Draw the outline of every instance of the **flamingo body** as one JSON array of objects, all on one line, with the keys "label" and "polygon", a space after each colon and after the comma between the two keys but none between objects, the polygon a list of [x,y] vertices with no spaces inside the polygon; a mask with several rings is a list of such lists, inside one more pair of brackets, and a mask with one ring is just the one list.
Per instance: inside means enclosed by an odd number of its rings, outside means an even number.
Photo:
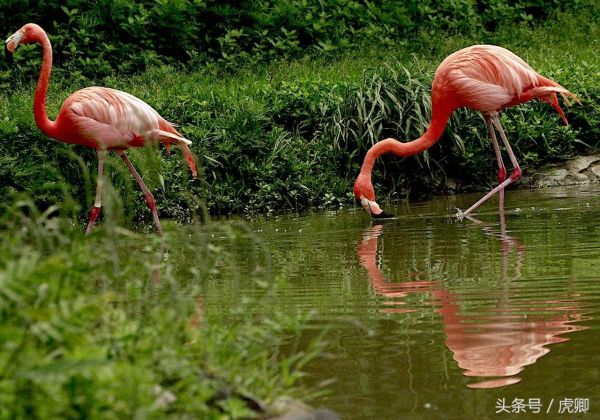
[{"label": "flamingo body", "polygon": [[197,174],[193,156],[188,146],[191,142],[183,137],[172,125],[164,119],[150,106],[140,99],[123,91],[102,87],[90,87],[79,90],[68,97],[63,104],[55,121],[48,120],[45,103],[52,63],[52,49],[46,33],[39,25],[28,23],[6,40],[6,48],[9,53],[13,53],[19,44],[37,43],[42,46],[43,55],[42,66],[34,100],[34,115],[37,126],[50,137],[62,142],[81,145],[95,149],[98,154],[98,182],[95,202],[91,214],[87,232],[90,232],[100,211],[101,203],[101,180],[106,151],[115,151],[120,155],[140,186],[151,209],[159,234],[162,234],[153,196],[125,154],[125,150],[159,142],[165,144],[168,151],[173,142],[181,149],[194,176]]},{"label": "flamingo body", "polygon": [[[444,59],[436,71],[432,85],[432,95],[438,95],[450,101],[454,109],[465,107],[485,113],[498,112],[506,108],[538,98],[551,103],[557,100],[556,93],[569,94],[571,93],[555,82],[538,74],[523,60],[515,54],[504,48],[492,45],[475,45],[455,52]],[[564,114],[556,101],[557,110],[567,124]]]},{"label": "flamingo body", "polygon": [[172,125],[163,118],[150,106],[139,98],[125,92],[105,87],[88,87],[75,92],[67,98],[60,110],[55,123],[57,127],[56,139],[67,143],[78,144],[93,148],[97,150],[125,150],[131,147],[142,147],[148,144],[160,142],[170,145],[175,142],[182,148],[192,172],[196,176],[196,169],[192,156],[187,145],[192,143],[183,137]]},{"label": "flamingo body", "polygon": [[[492,45],[475,45],[457,51],[445,58],[436,70],[432,84],[432,112],[430,125],[424,134],[416,140],[404,143],[394,139],[382,140],[369,149],[354,185],[354,196],[373,217],[387,216],[375,201],[375,194],[371,180],[371,173],[376,159],[382,154],[389,152],[399,156],[410,156],[426,150],[438,141],[444,131],[451,114],[458,108],[468,108],[482,112],[488,126],[499,168],[498,177],[501,184],[463,214],[468,214],[489,197],[520,177],[521,171],[498,118],[498,113],[504,109],[535,99],[539,99],[552,105],[567,125],[567,120],[558,102],[557,93],[561,95],[568,103],[569,97],[578,101],[576,96],[557,83],[537,73],[522,59],[507,49]],[[515,169],[507,180],[506,173],[493,127],[499,132]]]}]

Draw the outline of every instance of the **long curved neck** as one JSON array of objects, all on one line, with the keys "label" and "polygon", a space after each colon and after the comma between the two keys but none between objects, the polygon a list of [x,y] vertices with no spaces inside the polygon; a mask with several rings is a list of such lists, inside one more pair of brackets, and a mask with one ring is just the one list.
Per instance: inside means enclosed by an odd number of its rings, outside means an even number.
[{"label": "long curved neck", "polygon": [[414,155],[419,153],[429,148],[436,143],[443,133],[453,110],[452,108],[440,107],[434,105],[432,109],[432,116],[430,124],[425,133],[417,139],[406,143],[390,138],[380,141],[370,148],[366,155],[361,168],[361,174],[370,175],[377,158],[383,154],[389,152],[402,157]]},{"label": "long curved neck", "polygon": [[36,124],[42,132],[51,137],[54,137],[55,127],[55,123],[49,120],[46,111],[46,98],[52,65],[52,50],[50,42],[46,34],[42,32],[37,38],[37,42],[42,46],[43,54],[42,64],[34,99],[34,115]]}]

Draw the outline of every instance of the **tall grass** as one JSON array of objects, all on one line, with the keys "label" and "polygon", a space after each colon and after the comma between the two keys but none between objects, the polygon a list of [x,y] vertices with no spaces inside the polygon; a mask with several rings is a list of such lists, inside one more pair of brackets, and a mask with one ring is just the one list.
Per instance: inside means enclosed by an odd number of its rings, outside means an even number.
[{"label": "tall grass", "polygon": [[215,276],[229,279],[237,272],[226,263],[230,259],[224,249],[213,243],[215,237],[227,237],[232,241],[257,245],[256,264],[265,267],[268,256],[243,227],[194,226],[187,229],[184,237],[167,226],[165,241],[161,242],[153,235],[140,235],[121,228],[107,220],[86,239],[65,215],[71,213],[66,204],[39,212],[31,200],[24,198],[7,208],[0,222],[0,416],[33,418],[92,417],[111,418],[181,416],[200,418],[248,418],[276,414],[272,408],[281,396],[309,399],[311,392],[298,386],[302,366],[321,350],[321,338],[293,353],[281,350],[306,322],[306,315],[286,316],[260,310],[277,285],[266,270],[245,277],[255,279],[257,294],[244,300],[244,307],[234,314],[221,314],[205,307],[205,286]]},{"label": "tall grass", "polygon": [[[558,14],[554,23],[547,22],[544,27],[510,26],[493,33],[472,33],[465,35],[433,35],[425,30],[415,35],[408,44],[370,47],[333,56],[313,57],[284,63],[243,67],[233,72],[223,72],[221,66],[183,70],[168,66],[154,67],[134,77],[105,76],[101,84],[128,91],[152,104],[166,119],[180,124],[181,131],[194,142],[192,149],[198,155],[203,172],[201,180],[190,179],[177,151],[158,160],[158,151],[131,151],[133,159],[153,187],[161,216],[188,220],[201,211],[190,197],[205,198],[210,214],[299,210],[312,206],[336,206],[352,203],[351,187],[367,148],[379,139],[391,136],[404,141],[418,137],[429,123],[431,78],[439,62],[452,51],[477,42],[497,43],[513,50],[543,74],[554,79],[581,97],[582,105],[565,109],[572,126],[564,127],[550,106],[535,101],[503,112],[502,120],[526,173],[544,164],[598,147],[600,115],[598,111],[598,60],[595,43],[584,40],[599,38],[598,20],[591,14],[587,15]],[[65,180],[75,187],[68,193],[86,214],[94,181],[85,175],[88,167],[93,174],[96,158],[92,150],[49,142],[34,126],[30,109],[33,86],[29,83],[0,98],[0,196],[6,197],[21,191],[30,191],[41,208],[48,207],[66,194],[55,186]],[[485,125],[478,113],[462,110],[455,113],[443,138],[424,155],[403,159],[385,155],[377,165],[374,177],[378,193],[384,197],[412,196],[446,191],[449,178],[460,189],[485,188],[494,182],[496,168]],[[56,114],[59,104],[75,89],[86,84],[60,78],[52,82],[49,98],[50,115]],[[140,192],[135,190],[123,203],[130,220],[151,219]],[[111,173],[113,184],[120,188],[131,180],[119,161],[114,163]]]}]

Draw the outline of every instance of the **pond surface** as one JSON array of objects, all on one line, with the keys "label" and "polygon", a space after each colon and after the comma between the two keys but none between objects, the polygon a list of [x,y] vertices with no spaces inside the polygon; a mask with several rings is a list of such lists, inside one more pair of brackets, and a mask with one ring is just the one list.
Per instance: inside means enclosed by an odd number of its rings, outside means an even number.
[{"label": "pond surface", "polygon": [[[315,312],[308,330],[299,338],[306,343],[327,328],[327,353],[308,365],[305,384],[312,386],[330,380],[329,393],[316,400],[316,406],[327,406],[346,418],[477,418],[496,417],[498,412],[512,412],[519,418],[527,418],[536,412],[553,414],[558,418],[577,418],[588,403],[588,417],[600,417],[600,185],[590,185],[585,187],[507,191],[503,213],[496,197],[484,205],[471,220],[457,221],[455,207],[466,209],[479,195],[447,197],[390,208],[399,218],[376,225],[362,210],[356,209],[297,217],[285,216],[248,224],[270,255],[270,264],[251,245],[238,246],[231,263],[250,272],[259,268],[258,260],[280,280],[269,307],[272,311]],[[244,280],[242,275],[234,284],[210,283],[206,292],[206,311],[232,312],[245,297],[258,293],[254,282]]]}]

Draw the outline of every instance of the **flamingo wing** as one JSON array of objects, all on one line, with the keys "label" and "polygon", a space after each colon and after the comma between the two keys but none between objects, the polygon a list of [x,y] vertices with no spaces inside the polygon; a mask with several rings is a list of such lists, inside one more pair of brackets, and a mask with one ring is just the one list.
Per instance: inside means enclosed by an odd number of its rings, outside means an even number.
[{"label": "flamingo wing", "polygon": [[514,96],[506,88],[501,85],[480,80],[471,77],[460,70],[456,70],[451,73],[454,83],[454,89],[455,93],[460,100],[459,106],[467,107],[478,110],[482,112],[491,112],[500,110],[505,104],[510,103]]},{"label": "flamingo wing", "polygon": [[159,129],[162,118],[154,109],[140,99],[124,92],[107,88],[91,87],[77,91],[67,99],[61,111],[69,114],[70,119],[75,127],[77,134],[96,144],[97,148],[109,149],[121,147],[142,146],[148,132]]},{"label": "flamingo wing", "polygon": [[[123,131],[111,124],[101,122],[93,118],[73,112],[72,124],[77,133],[67,133],[66,137],[78,136],[69,142],[85,145],[100,150],[126,149],[136,145],[136,134],[130,131]],[[143,147],[143,139],[138,134],[137,138],[142,143],[138,145]]]},{"label": "flamingo wing", "polygon": [[78,91],[71,95],[65,102],[57,119],[63,128],[61,140],[86,145],[93,148],[106,150],[117,149],[126,149],[130,147],[141,147],[148,143],[159,142],[164,143],[169,147],[173,142],[182,150],[193,174],[197,173],[194,162],[193,156],[188,146],[191,142],[183,137],[170,123],[165,120],[150,106],[140,99],[128,93],[113,89],[100,87],[89,87]]},{"label": "flamingo wing", "polygon": [[449,56],[443,61],[438,70],[440,79],[444,79],[460,102],[459,106],[465,106],[485,112],[497,111],[511,104],[520,98],[523,93],[533,87],[540,85],[540,76],[524,61],[513,53],[503,48],[489,45],[477,45],[460,50]]}]

